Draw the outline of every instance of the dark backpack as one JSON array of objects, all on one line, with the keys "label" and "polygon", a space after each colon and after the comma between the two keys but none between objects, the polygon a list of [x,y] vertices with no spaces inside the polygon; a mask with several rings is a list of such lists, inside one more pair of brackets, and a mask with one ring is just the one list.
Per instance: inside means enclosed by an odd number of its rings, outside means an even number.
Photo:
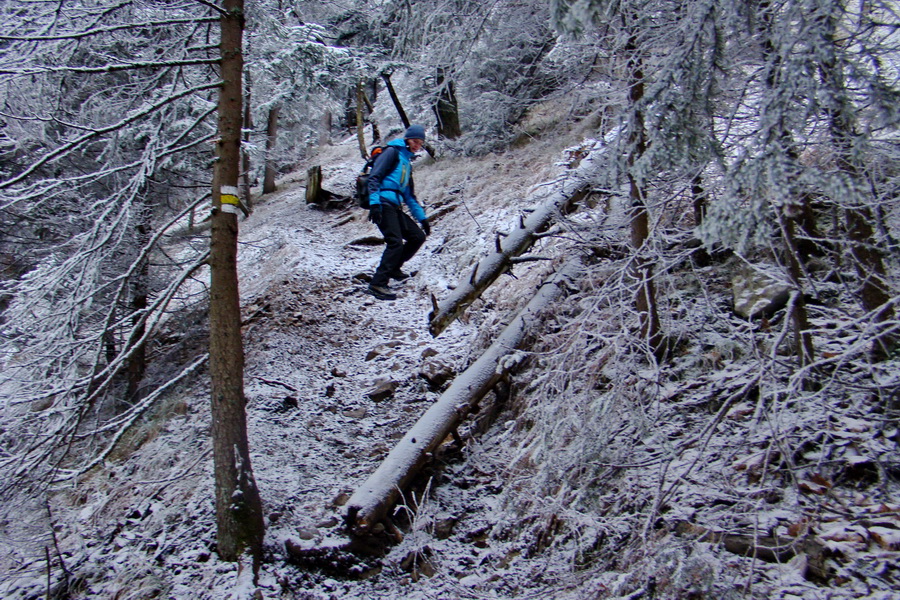
[{"label": "dark backpack", "polygon": [[356,200],[359,207],[366,209],[370,209],[368,183],[369,173],[377,158],[384,150],[384,146],[375,146],[372,149],[369,157],[356,179]]}]

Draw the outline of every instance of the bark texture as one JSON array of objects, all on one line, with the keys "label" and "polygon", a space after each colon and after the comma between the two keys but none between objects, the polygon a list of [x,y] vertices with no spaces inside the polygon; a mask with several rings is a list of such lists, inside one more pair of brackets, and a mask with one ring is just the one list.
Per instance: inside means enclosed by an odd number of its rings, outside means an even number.
[{"label": "bark texture", "polygon": [[458,107],[458,102],[455,93],[455,87],[453,81],[446,78],[445,70],[439,67],[437,71],[436,82],[439,89],[439,94],[434,109],[437,121],[438,135],[449,139],[458,138],[461,134]]},{"label": "bark texture", "polygon": [[878,361],[888,358],[896,345],[898,335],[887,326],[896,316],[891,302],[892,292],[883,257],[873,225],[876,221],[872,208],[878,204],[877,196],[867,183],[864,168],[860,162],[856,141],[858,135],[855,111],[847,93],[844,72],[836,54],[837,43],[835,39],[837,24],[833,16],[822,15],[827,25],[828,39],[832,53],[824,57],[819,67],[823,81],[832,93],[832,105],[828,111],[830,135],[837,154],[837,165],[846,174],[855,192],[843,205],[847,234],[855,268],[861,281],[857,294],[864,309],[871,314],[876,329],[872,349],[872,358]]},{"label": "bark texture", "polygon": [[359,147],[362,159],[364,160],[368,159],[368,152],[366,147],[364,130],[365,124],[364,112],[365,98],[364,84],[363,80],[359,80],[357,84],[356,93],[356,129]]},{"label": "bark texture", "polygon": [[632,274],[638,283],[638,290],[635,297],[635,305],[640,318],[641,335],[657,357],[662,357],[665,343],[659,320],[653,270],[654,262],[640,253],[649,237],[649,218],[642,181],[635,175],[633,167],[646,152],[646,140],[643,110],[640,106],[644,96],[644,79],[642,58],[635,42],[632,38],[626,48],[630,56],[629,65],[630,75],[629,98],[632,110],[630,141],[631,150],[628,157],[630,193],[631,246],[638,255],[632,263]]},{"label": "bark texture", "polygon": [[390,75],[385,73],[382,76],[385,86],[403,124],[404,128],[407,128],[411,125],[408,117],[397,94],[390,78]]},{"label": "bark texture", "polygon": [[279,107],[275,106],[270,109],[267,121],[266,158],[263,187],[263,193],[271,193],[276,191],[276,182],[275,184],[276,170],[274,160],[274,154],[276,146],[277,138]]},{"label": "bark texture", "polygon": [[212,220],[210,264],[211,270],[210,305],[210,361],[213,447],[214,457],[218,552],[223,560],[235,561],[247,551],[253,556],[255,569],[261,560],[264,529],[261,502],[251,468],[247,434],[243,375],[244,361],[240,327],[240,311],[237,272],[237,214],[222,210],[222,186],[228,186],[236,192],[239,174],[242,115],[242,50],[243,0],[226,0],[223,4],[224,13],[221,20],[221,72],[223,81],[219,99],[219,130],[217,174],[213,189],[214,214]]}]

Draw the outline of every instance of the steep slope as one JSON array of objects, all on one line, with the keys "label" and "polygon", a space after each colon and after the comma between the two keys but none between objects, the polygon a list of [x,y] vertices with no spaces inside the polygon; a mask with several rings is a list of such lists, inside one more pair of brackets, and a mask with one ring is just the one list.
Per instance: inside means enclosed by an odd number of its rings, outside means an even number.
[{"label": "steep slope", "polygon": [[[382,303],[365,294],[361,275],[373,272],[382,248],[355,242],[378,234],[363,211],[353,208],[322,211],[304,204],[304,187],[287,177],[279,192],[259,200],[251,217],[241,223],[239,258],[246,361],[245,386],[254,472],[264,500],[273,563],[261,574],[260,588],[266,597],[290,580],[292,590],[333,588],[328,575],[283,566],[283,542],[290,537],[314,548],[338,537],[342,501],[377,465],[378,461],[439,393],[449,377],[466,366],[490,340],[479,338],[479,317],[452,325],[440,338],[432,339],[426,328],[431,294],[443,295],[463,266],[477,257],[497,226],[505,224],[543,172],[510,181],[514,162],[504,157],[418,165],[419,195],[431,206],[445,207],[445,216],[435,220],[432,236],[408,268],[418,274],[397,286],[399,300]],[[34,536],[60,549],[60,557],[51,558],[51,586],[62,594],[65,579],[76,597],[188,597],[209,598],[240,597],[247,576],[244,568],[217,561],[215,554],[207,383],[202,375],[180,387],[135,433],[113,463],[69,489],[54,493],[53,540],[49,539],[47,514],[32,514]],[[32,540],[11,545],[4,558],[11,576],[3,581],[4,597],[43,597],[47,591],[47,566],[41,546]],[[326,187],[339,192],[349,188],[358,163],[353,139],[321,152]],[[362,586],[357,597],[402,597],[394,588],[403,577],[390,576]],[[496,295],[500,309],[515,306],[520,300]],[[173,335],[193,317],[186,314],[173,320]],[[204,331],[195,329],[194,351],[202,351]],[[194,292],[202,294],[205,286],[200,276]]]},{"label": "steep slope", "polygon": [[[364,293],[361,274],[372,273],[381,248],[361,243],[377,233],[359,209],[316,210],[305,205],[303,186],[289,178],[241,224],[240,272],[245,320],[246,388],[254,471],[265,505],[269,559],[254,585],[247,566],[222,563],[216,558],[207,387],[202,376],[178,388],[105,469],[53,495],[53,513],[22,510],[22,526],[32,528],[28,543],[11,539],[3,560],[11,575],[0,584],[5,598],[44,598],[47,592],[46,546],[51,556],[51,581],[62,582],[64,564],[75,598],[366,598],[816,598],[893,598],[900,547],[897,492],[896,361],[877,366],[867,363],[853,315],[858,312],[848,290],[833,285],[815,310],[816,347],[838,359],[818,373],[818,388],[806,391],[792,361],[783,312],[762,323],[738,318],[731,312],[730,277],[741,261],[721,258],[708,267],[693,263],[678,210],[658,226],[671,228],[660,287],[664,330],[671,339],[669,359],[658,364],[634,336],[637,322],[623,245],[627,223],[621,206],[601,196],[587,203],[534,251],[549,260],[518,265],[436,339],[427,334],[432,293],[440,299],[531,205],[529,187],[559,185],[570,156],[563,138],[477,159],[449,157],[416,165],[418,191],[436,218],[430,240],[408,267],[417,274],[398,286],[399,300],[380,303]],[[343,503],[447,384],[485,348],[564,255],[584,255],[588,274],[545,319],[530,351],[517,353],[513,378],[493,399],[494,418],[467,422],[465,448],[446,451],[414,497],[407,493],[396,514],[404,536],[384,557],[354,556],[338,550],[347,540],[340,527]],[[348,192],[358,161],[353,139],[319,152],[326,189]],[[283,548],[287,540],[311,552],[306,565],[287,562]]]}]

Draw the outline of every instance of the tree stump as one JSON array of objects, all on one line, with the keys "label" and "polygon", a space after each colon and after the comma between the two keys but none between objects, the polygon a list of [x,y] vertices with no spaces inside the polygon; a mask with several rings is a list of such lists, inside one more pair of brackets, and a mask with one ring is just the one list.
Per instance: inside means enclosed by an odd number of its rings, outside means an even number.
[{"label": "tree stump", "polygon": [[322,196],[322,181],[321,166],[317,165],[309,168],[307,174],[306,197],[306,204],[316,203],[320,201]]},{"label": "tree stump", "polygon": [[348,196],[343,196],[322,188],[322,172],[320,164],[309,168],[307,172],[306,201],[307,204],[314,204],[314,207],[320,209],[326,209],[345,208],[351,205],[350,202],[352,198]]}]

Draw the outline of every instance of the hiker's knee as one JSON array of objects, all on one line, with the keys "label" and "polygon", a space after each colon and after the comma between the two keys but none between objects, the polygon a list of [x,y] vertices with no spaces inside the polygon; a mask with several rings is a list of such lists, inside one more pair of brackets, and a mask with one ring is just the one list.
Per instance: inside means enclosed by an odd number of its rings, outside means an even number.
[{"label": "hiker's knee", "polygon": [[402,236],[395,233],[388,233],[384,235],[384,240],[387,248],[395,248],[402,247],[404,243]]},{"label": "hiker's knee", "polygon": [[409,242],[417,246],[421,246],[426,240],[426,236],[424,232],[418,228],[414,228],[409,238]]}]

